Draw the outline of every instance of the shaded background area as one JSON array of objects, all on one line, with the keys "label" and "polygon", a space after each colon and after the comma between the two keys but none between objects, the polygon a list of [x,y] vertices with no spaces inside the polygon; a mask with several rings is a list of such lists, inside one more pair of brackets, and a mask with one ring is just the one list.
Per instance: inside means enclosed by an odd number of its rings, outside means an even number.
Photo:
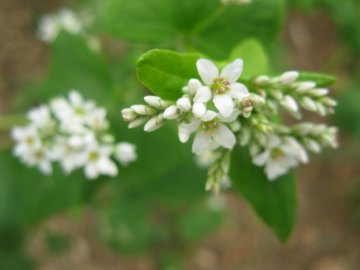
[{"label": "shaded background area", "polygon": [[[294,231],[288,243],[282,245],[258,219],[245,203],[231,192],[224,193],[217,203],[227,205],[224,221],[220,228],[199,241],[187,246],[185,269],[224,269],[228,270],[237,269],[266,269],[355,270],[360,268],[360,239],[359,210],[360,202],[358,188],[360,173],[360,144],[357,139],[358,111],[351,111],[355,106],[348,102],[359,96],[358,84],[354,77],[358,70],[358,54],[360,47],[343,38],[354,33],[342,33],[342,23],[334,12],[326,6],[309,5],[310,9],[296,5],[289,7],[285,26],[271,54],[275,69],[305,69],[327,72],[339,76],[339,81],[333,88],[333,96],[340,98],[340,115],[338,119],[329,119],[343,125],[341,136],[341,148],[313,159],[311,163],[298,171],[298,181],[299,213]],[[33,227],[26,238],[24,252],[36,260],[36,269],[46,270],[75,269],[87,270],[98,269],[110,270],[121,269],[147,270],[158,269],[158,262],[154,253],[127,254],[123,252],[116,252],[99,239],[95,226],[96,220],[92,206],[90,205],[78,213],[76,208],[69,212],[57,214]],[[0,5],[0,113],[5,114],[17,106],[19,89],[24,89],[26,85],[42,79],[49,65],[49,48],[35,36],[37,21],[40,14],[55,10],[64,5],[66,1],[27,1],[1,0]],[[103,37],[108,50],[123,52],[125,44]],[[4,130],[0,140],[8,141],[7,134]],[[106,196],[106,189],[96,196]],[[7,148],[8,144],[0,143],[0,147]]]}]

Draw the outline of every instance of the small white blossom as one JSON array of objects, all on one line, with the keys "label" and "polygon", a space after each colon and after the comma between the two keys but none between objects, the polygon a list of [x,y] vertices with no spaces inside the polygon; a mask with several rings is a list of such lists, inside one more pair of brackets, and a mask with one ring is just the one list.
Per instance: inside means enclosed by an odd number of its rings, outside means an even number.
[{"label": "small white blossom", "polygon": [[216,107],[223,116],[227,117],[231,115],[234,108],[234,103],[233,99],[241,99],[250,95],[246,85],[237,82],[242,72],[243,66],[243,62],[241,59],[237,59],[223,68],[220,75],[218,69],[212,61],[205,59],[199,59],[196,64],[197,66],[198,72],[203,81],[207,86],[200,88],[196,94],[193,102],[199,102],[206,103],[212,99]]},{"label": "small white blossom", "polygon": [[295,71],[288,71],[284,73],[279,77],[279,80],[282,84],[287,85],[289,85],[296,81],[296,80],[299,76],[299,72]]},{"label": "small white blossom", "polygon": [[274,180],[280,176],[285,174],[292,168],[296,167],[300,162],[304,163],[308,162],[308,156],[304,148],[298,141],[291,137],[287,137],[282,139],[277,136],[272,136],[269,140],[265,151],[257,155],[253,156],[253,163],[258,166],[265,166],[265,172],[267,176],[270,181]]},{"label": "small white blossom", "polygon": [[116,145],[115,152],[115,156],[123,166],[126,166],[137,159],[136,150],[136,146],[133,144],[125,142],[121,142]]}]

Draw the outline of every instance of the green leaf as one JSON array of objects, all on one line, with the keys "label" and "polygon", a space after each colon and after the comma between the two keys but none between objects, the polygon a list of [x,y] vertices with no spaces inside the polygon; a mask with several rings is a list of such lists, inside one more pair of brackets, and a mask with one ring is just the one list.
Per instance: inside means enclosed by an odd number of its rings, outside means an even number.
[{"label": "green leaf", "polygon": [[98,16],[99,19],[98,24],[99,28],[113,35],[130,41],[151,43],[155,44],[167,42],[175,43],[177,37],[187,32],[196,25],[207,18],[209,13],[212,13],[219,5],[218,0],[165,0],[104,0],[99,3],[100,7],[96,9],[101,11]]},{"label": "green leaf", "polygon": [[276,37],[280,30],[284,17],[285,8],[283,0],[257,0],[248,5],[240,5],[242,6],[231,5],[222,9],[212,21],[201,29],[195,29],[197,33],[193,39],[193,43],[198,50],[217,59],[224,59],[228,56],[228,52],[232,50],[233,46],[237,44],[241,41],[251,37],[258,39],[264,44],[268,45]]},{"label": "green leaf", "polygon": [[300,72],[300,75],[298,79],[300,81],[311,81],[316,83],[318,87],[319,86],[321,87],[325,86],[328,86],[334,83],[335,83],[336,79],[335,77],[328,75],[319,73],[305,72]]},{"label": "green leaf", "polygon": [[191,241],[198,241],[209,235],[211,233],[218,229],[222,222],[223,218],[223,214],[224,214],[222,210],[215,210],[211,209],[203,203],[202,205],[192,206],[192,208],[181,217],[179,221],[179,229],[182,235],[186,240]]},{"label": "green leaf", "polygon": [[235,189],[241,193],[259,216],[274,232],[280,240],[285,241],[287,240],[292,230],[295,221],[297,205],[295,177],[292,173],[285,176],[279,177],[276,181],[270,182],[264,173],[262,168],[257,167],[252,164],[249,154],[244,150],[235,150],[232,157],[232,164],[230,174]]},{"label": "green leaf", "polygon": [[249,79],[252,77],[263,74],[267,74],[269,71],[269,66],[267,54],[263,47],[257,40],[253,39],[247,39],[236,46],[231,52],[228,60],[229,62],[237,58],[242,58],[244,61],[244,69],[242,75],[241,73],[241,78]]},{"label": "green leaf", "polygon": [[196,62],[201,56],[197,54],[183,54],[167,50],[163,50],[155,49],[143,54],[137,62],[137,76],[141,83],[154,93],[164,99],[175,100],[182,96],[182,89],[187,83],[190,78],[198,78],[198,75],[196,67]]}]

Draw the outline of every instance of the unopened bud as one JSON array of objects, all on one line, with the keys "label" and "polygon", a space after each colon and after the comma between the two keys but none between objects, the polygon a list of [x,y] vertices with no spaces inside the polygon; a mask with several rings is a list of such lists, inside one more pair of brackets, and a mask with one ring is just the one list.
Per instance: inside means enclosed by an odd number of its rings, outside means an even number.
[{"label": "unopened bud", "polygon": [[327,95],[329,92],[330,91],[326,88],[316,88],[311,90],[310,89],[309,94],[310,94],[314,96],[317,96],[318,97]]},{"label": "unopened bud", "polygon": [[257,84],[261,85],[265,85],[269,83],[270,82],[270,78],[268,76],[264,75],[259,75],[261,76],[256,77],[254,81]]},{"label": "unopened bud", "polygon": [[145,105],[134,105],[130,107],[132,108],[130,109],[133,109],[137,114],[146,116],[151,115],[152,115],[157,112],[156,111],[155,109],[149,106]]},{"label": "unopened bud", "polygon": [[190,111],[192,106],[191,107],[191,102],[189,98],[187,97],[183,97],[179,99],[178,99],[176,103],[176,104],[180,111],[185,112],[186,112]]},{"label": "unopened bud", "polygon": [[123,109],[121,112],[123,119],[127,122],[134,121],[137,116],[137,115],[134,110],[130,108],[125,108],[127,109]]},{"label": "unopened bud", "polygon": [[144,127],[144,131],[149,132],[155,131],[155,130],[159,128],[164,124],[164,120],[162,116],[160,115],[158,115],[151,118],[146,123]]},{"label": "unopened bud", "polygon": [[310,90],[316,87],[316,83],[312,82],[302,82],[297,85],[296,90],[299,93],[306,93]]},{"label": "unopened bud", "polygon": [[312,111],[317,111],[317,107],[316,102],[312,99],[308,97],[303,97],[300,102],[301,105],[306,109]]},{"label": "unopened bud", "polygon": [[337,105],[337,101],[331,98],[327,97],[323,97],[321,100],[321,102],[327,106],[332,107],[338,106]]},{"label": "unopened bud", "polygon": [[145,96],[144,99],[145,102],[149,105],[155,108],[159,109],[163,109],[165,104],[167,103],[160,98],[161,97],[155,96]]},{"label": "unopened bud", "polygon": [[192,108],[192,112],[195,117],[199,118],[203,117],[206,113],[207,109],[206,111],[206,106],[202,103],[194,103],[193,107]]},{"label": "unopened bud", "polygon": [[195,94],[198,90],[198,89],[202,87],[202,83],[197,79],[190,79],[188,83],[188,88],[189,94]]},{"label": "unopened bud", "polygon": [[294,98],[288,95],[287,94],[281,102],[280,100],[280,104],[287,110],[291,112],[296,113],[299,111],[298,105]]},{"label": "unopened bud", "polygon": [[173,105],[169,107],[164,111],[163,116],[166,119],[171,120],[175,119],[179,116],[178,109],[176,105]]},{"label": "unopened bud", "polygon": [[306,148],[315,153],[320,153],[322,149],[319,143],[312,139],[305,139],[304,141],[304,145],[305,143]]},{"label": "unopened bud", "polygon": [[128,126],[130,129],[135,128],[144,124],[148,119],[148,117],[140,117],[130,122]]},{"label": "unopened bud", "polygon": [[279,79],[282,84],[286,85],[293,84],[291,83],[295,82],[299,75],[299,72],[295,71],[290,71],[283,73],[280,77]]}]

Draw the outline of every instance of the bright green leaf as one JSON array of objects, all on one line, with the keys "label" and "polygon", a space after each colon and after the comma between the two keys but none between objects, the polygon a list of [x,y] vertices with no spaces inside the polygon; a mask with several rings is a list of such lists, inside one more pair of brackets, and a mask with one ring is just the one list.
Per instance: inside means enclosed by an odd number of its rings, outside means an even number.
[{"label": "bright green leaf", "polygon": [[166,50],[160,50],[156,49],[148,52],[141,56],[137,63],[137,76],[141,83],[154,93],[164,99],[175,100],[183,94],[181,90],[187,83],[189,79],[198,77],[196,66],[196,61],[201,57],[197,54],[183,54]]},{"label": "bright green leaf", "polygon": [[257,167],[252,164],[249,154],[244,150],[235,150],[233,154],[230,176],[233,182],[234,188],[242,194],[262,220],[267,224],[282,241],[286,241],[291,233],[295,221],[297,204],[295,178],[292,173],[277,179],[276,181],[270,182],[265,175],[262,168]]},{"label": "bright green leaf", "polygon": [[263,74],[267,74],[269,71],[269,66],[267,54],[263,47],[257,40],[253,39],[248,39],[238,45],[234,48],[230,54],[228,61],[231,61],[237,58],[242,58],[244,61],[244,69],[242,75],[241,73],[241,78],[245,78],[248,79],[255,76]]},{"label": "bright green leaf", "polygon": [[336,79],[335,77],[328,75],[319,73],[305,72],[300,72],[300,76],[299,76],[298,80],[303,81],[311,81],[316,83],[318,87],[319,86],[328,86],[334,83],[335,83]]}]

